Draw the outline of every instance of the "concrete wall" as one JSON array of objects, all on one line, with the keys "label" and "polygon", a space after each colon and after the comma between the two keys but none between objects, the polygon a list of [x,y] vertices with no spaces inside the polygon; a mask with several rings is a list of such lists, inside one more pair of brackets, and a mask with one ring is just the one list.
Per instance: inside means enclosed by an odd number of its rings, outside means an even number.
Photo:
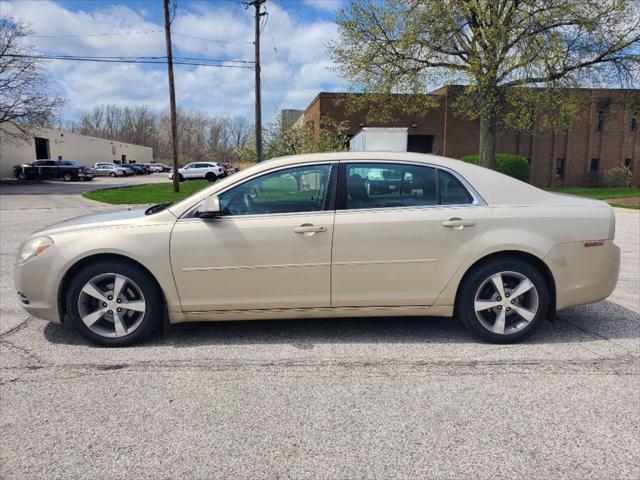
[{"label": "concrete wall", "polygon": [[[27,141],[13,139],[0,130],[0,178],[12,177],[12,169],[14,165],[36,161],[35,137],[49,139],[49,158],[56,160],[60,157],[65,160],[74,160],[82,165],[91,166],[98,162],[144,163],[153,161],[153,148],[76,134],[61,130],[47,129],[34,129],[31,137]],[[126,161],[122,162],[122,155],[126,155]]]}]

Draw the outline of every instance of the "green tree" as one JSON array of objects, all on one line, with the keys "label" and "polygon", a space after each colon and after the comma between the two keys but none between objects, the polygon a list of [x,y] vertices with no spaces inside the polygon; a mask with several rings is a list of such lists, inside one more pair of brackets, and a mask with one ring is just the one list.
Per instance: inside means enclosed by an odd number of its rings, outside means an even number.
[{"label": "green tree", "polygon": [[[333,122],[326,118],[322,123],[322,128],[316,128],[315,122],[307,122],[301,125],[296,125],[285,129],[279,121],[267,125],[263,133],[263,153],[264,159],[268,159],[283,156],[308,153],[331,152],[347,150],[348,141],[346,125]],[[256,157],[255,152],[255,142],[252,140],[236,152],[243,161],[254,162]]]},{"label": "green tree", "polygon": [[549,92],[558,100],[567,86],[628,84],[637,81],[640,68],[640,5],[637,0],[351,0],[348,6],[338,12],[339,39],[329,45],[329,52],[344,77],[350,82],[352,89],[374,94],[370,97],[384,102],[393,93],[425,93],[428,87],[444,83],[465,85],[457,99],[457,105],[467,116],[479,118],[480,126],[479,154],[482,165],[495,169],[495,138],[501,115],[507,111],[526,113],[530,119],[535,109],[531,97],[522,87],[538,87],[537,98]]}]

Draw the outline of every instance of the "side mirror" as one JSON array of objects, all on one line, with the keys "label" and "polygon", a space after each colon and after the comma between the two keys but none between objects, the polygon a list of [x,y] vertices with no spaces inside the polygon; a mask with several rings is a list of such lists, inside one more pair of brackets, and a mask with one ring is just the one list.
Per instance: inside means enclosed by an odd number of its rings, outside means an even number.
[{"label": "side mirror", "polygon": [[196,216],[200,218],[216,218],[221,216],[221,212],[219,200],[218,196],[214,195],[206,198],[203,202],[200,207],[197,211]]}]

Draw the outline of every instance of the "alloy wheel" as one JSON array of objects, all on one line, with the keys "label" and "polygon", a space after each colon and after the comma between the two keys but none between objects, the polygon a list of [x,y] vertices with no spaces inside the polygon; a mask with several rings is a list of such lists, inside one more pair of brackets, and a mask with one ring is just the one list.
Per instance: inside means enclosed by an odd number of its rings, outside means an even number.
[{"label": "alloy wheel", "polygon": [[536,287],[530,279],[521,273],[510,271],[503,271],[492,275],[481,283],[475,294],[474,305],[475,314],[483,327],[492,332],[503,335],[512,334],[520,331],[527,327],[535,318],[539,307],[539,297]]},{"label": "alloy wheel", "polygon": [[91,278],[81,289],[78,299],[78,310],[81,320],[92,332],[103,337],[118,338],[128,335],[139,327],[144,317],[147,305],[141,290],[135,282],[122,274],[112,273],[104,273]]}]

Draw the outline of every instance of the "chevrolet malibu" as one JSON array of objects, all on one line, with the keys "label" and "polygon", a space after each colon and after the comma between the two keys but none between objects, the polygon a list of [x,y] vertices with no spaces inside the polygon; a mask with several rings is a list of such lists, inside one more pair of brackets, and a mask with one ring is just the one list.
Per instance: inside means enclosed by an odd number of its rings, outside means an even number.
[{"label": "chevrolet malibu", "polygon": [[89,215],[58,223],[33,233],[20,247],[15,268],[15,283],[22,306],[32,315],[53,322],[66,322],[91,341],[104,346],[125,346],[143,340],[167,320],[171,323],[198,321],[323,317],[404,316],[457,316],[468,329],[489,342],[506,343],[522,340],[560,309],[601,300],[611,294],[617,281],[620,253],[614,242],[615,219],[613,209],[599,201],[550,193],[488,169],[442,157],[407,153],[350,152],[293,156],[259,163],[171,205]]}]

